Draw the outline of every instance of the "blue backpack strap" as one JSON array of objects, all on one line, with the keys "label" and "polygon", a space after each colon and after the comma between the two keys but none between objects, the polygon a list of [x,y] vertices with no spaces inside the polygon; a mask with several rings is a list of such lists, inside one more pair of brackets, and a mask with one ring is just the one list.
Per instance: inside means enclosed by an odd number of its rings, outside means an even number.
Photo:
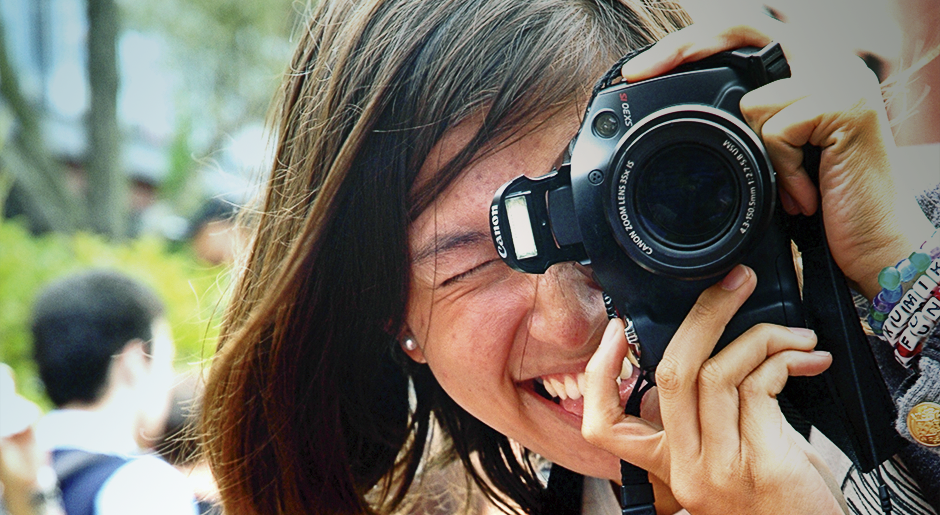
[{"label": "blue backpack strap", "polygon": [[79,450],[61,449],[52,451],[53,467],[57,474],[62,498],[62,503],[67,515],[95,515],[95,499],[98,492],[109,477],[120,467],[129,461],[129,458],[112,455],[95,453]]}]

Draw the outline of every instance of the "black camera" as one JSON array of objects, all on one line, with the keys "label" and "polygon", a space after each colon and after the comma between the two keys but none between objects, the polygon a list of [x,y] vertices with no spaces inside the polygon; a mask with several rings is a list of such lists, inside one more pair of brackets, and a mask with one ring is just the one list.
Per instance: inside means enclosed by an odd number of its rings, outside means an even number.
[{"label": "black camera", "polygon": [[780,228],[774,170],[759,137],[744,123],[738,104],[744,93],[790,73],[779,44],[760,49],[750,48],[724,53],[679,69],[667,75],[633,84],[623,83],[600,89],[591,101],[581,127],[559,166],[547,175],[533,179],[523,176],[504,185],[496,194],[491,208],[492,236],[501,256],[514,270],[541,274],[553,263],[575,260],[588,265],[621,314],[630,320],[639,343],[641,367],[654,368],[668,343],[701,292],[741,262],[754,269],[759,279],[756,291],[734,317],[718,345],[723,346],[757,323],[768,322],[791,326],[804,325],[790,242]]},{"label": "black camera", "polygon": [[[538,178],[519,177],[498,188],[490,209],[491,233],[497,252],[510,267],[528,273],[543,273],[553,264],[572,260],[591,266],[597,281],[627,324],[627,338],[639,354],[641,369],[653,372],[670,340],[702,292],[741,262],[753,268],[759,278],[756,290],[733,317],[718,342],[719,349],[757,323],[812,327],[820,338],[817,348],[833,353],[833,365],[820,376],[790,378],[780,400],[792,409],[787,419],[816,426],[853,459],[862,471],[869,471],[904,445],[893,428],[894,406],[860,324],[851,293],[828,248],[820,210],[812,217],[789,217],[778,206],[774,171],[762,142],[743,120],[738,104],[745,93],[791,74],[780,45],[773,43],[761,49],[747,48],[726,52],[682,66],[662,76],[635,83],[614,83],[623,60],[598,81],[579,130],[550,173]],[[791,240],[797,243],[802,257],[805,288],[801,292],[794,265]],[[804,166],[811,176],[818,172],[819,149],[806,147]]]}]

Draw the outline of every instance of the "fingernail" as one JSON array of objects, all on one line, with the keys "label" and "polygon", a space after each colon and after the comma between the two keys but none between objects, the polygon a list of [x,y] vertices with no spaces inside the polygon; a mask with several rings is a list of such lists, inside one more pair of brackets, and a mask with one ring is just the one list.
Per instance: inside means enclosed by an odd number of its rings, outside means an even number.
[{"label": "fingernail", "polygon": [[622,330],[621,324],[618,319],[615,318],[610,320],[605,330],[604,334],[602,338],[602,342],[607,342],[611,340],[617,336],[618,332]]},{"label": "fingernail", "polygon": [[813,202],[805,200],[801,203],[799,203],[799,207],[800,211],[803,215],[809,217],[816,213],[816,208],[815,204],[808,204],[805,202]]},{"label": "fingernail", "polygon": [[737,289],[748,279],[750,273],[748,268],[742,265],[737,265],[721,282],[721,287],[729,292]]},{"label": "fingernail", "polygon": [[820,357],[827,357],[825,358],[831,357],[831,353],[826,351],[817,350],[813,350],[810,354]]},{"label": "fingernail", "polygon": [[812,329],[800,327],[787,327],[791,332],[802,337],[807,338],[811,338],[815,337],[815,333]]}]

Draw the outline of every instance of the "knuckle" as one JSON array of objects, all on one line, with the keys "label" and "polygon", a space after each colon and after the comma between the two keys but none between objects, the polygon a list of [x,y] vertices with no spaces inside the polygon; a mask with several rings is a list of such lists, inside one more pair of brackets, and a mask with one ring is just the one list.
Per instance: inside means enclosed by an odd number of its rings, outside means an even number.
[{"label": "knuckle", "polygon": [[738,388],[740,398],[747,398],[773,397],[782,390],[788,376],[785,363],[779,359],[771,359],[742,381]]},{"label": "knuckle", "polygon": [[657,366],[655,372],[657,388],[661,396],[669,397],[682,390],[685,383],[680,365],[675,358],[670,355],[666,355]]},{"label": "knuckle", "polygon": [[684,482],[679,485],[674,485],[672,490],[677,502],[689,513],[700,513],[705,511],[711,505],[706,495],[702,495],[700,491],[702,484],[698,482]]},{"label": "knuckle", "polygon": [[740,397],[745,398],[753,398],[764,393],[765,389],[761,387],[761,382],[758,375],[754,374],[751,374],[741,382],[738,388]]},{"label": "knuckle", "polygon": [[768,342],[776,337],[781,327],[773,324],[765,323],[760,323],[753,326],[743,333],[743,336],[751,340],[761,342]]},{"label": "knuckle", "polygon": [[713,359],[709,359],[702,366],[699,372],[699,384],[704,388],[713,388],[724,383],[727,376],[725,368],[720,363],[720,362]]},{"label": "knuckle", "polygon": [[710,295],[706,291],[693,306],[687,318],[687,319],[700,320],[711,320],[717,317],[720,313],[718,307],[712,300]]},{"label": "knuckle", "polygon": [[589,443],[590,443],[601,448],[606,441],[606,434],[601,425],[593,421],[590,421],[585,418],[582,423],[581,433],[583,438]]}]

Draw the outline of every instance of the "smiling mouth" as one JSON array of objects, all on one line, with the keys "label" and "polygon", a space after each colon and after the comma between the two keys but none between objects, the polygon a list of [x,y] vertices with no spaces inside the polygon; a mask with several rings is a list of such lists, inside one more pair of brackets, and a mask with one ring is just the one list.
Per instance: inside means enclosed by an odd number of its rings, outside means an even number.
[{"label": "smiling mouth", "polygon": [[[561,407],[570,413],[579,416],[583,416],[583,393],[585,385],[585,374],[582,372],[577,374],[553,374],[534,378],[531,382],[532,390],[541,397]],[[618,382],[618,388],[621,400],[620,405],[624,406],[635,383],[638,371],[625,359]]]}]

